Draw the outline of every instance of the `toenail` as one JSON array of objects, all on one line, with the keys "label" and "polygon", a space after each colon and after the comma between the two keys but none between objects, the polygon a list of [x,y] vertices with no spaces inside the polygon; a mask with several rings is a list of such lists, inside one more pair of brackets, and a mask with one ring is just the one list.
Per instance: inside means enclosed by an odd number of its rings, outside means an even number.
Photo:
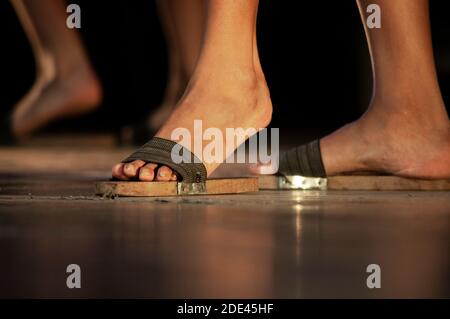
[{"label": "toenail", "polygon": [[160,177],[165,177],[166,175],[166,173],[162,171],[160,171],[159,174]]}]

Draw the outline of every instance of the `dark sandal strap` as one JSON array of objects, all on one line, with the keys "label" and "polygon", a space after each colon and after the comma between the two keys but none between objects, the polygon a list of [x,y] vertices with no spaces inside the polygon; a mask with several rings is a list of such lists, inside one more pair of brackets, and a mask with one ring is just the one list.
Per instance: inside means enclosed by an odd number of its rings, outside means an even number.
[{"label": "dark sandal strap", "polygon": [[280,157],[279,172],[280,173],[286,176],[297,175],[308,177],[326,177],[326,174],[322,159],[320,148],[320,140],[315,140],[315,141],[299,146],[288,151]]},{"label": "dark sandal strap", "polygon": [[[180,145],[170,140],[154,137],[135,152],[124,160],[121,163],[128,163],[137,160],[165,165],[169,167],[181,176],[183,183],[204,183],[207,178],[207,172],[203,163],[192,153],[187,149]],[[172,151],[175,146],[180,150],[179,156],[184,160],[180,163],[174,163],[171,156]]]}]

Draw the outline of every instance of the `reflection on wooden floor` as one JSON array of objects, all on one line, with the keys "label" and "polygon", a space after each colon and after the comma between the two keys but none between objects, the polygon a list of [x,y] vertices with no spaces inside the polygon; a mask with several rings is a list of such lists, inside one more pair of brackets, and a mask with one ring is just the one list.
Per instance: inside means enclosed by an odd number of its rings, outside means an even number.
[{"label": "reflection on wooden floor", "polygon": [[[60,147],[0,148],[0,297],[237,297],[450,297],[450,194],[446,192],[331,192],[272,191],[241,195],[207,196],[183,198],[103,199],[92,195],[94,181],[108,179],[111,165],[129,153],[128,149],[116,149],[104,145],[100,148],[86,147]],[[66,286],[66,266],[72,263],[80,264],[82,271],[82,288],[70,290]],[[381,289],[369,290],[366,285],[366,267],[370,264],[381,265]]]}]

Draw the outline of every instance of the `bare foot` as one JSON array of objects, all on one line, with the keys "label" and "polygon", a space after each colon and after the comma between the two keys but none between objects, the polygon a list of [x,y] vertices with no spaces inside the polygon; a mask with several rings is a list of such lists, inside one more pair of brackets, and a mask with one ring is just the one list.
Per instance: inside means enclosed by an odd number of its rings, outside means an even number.
[{"label": "bare foot", "polygon": [[19,101],[14,110],[12,116],[12,127],[14,136],[20,139],[33,133],[52,121],[60,118],[80,115],[94,110],[100,104],[102,97],[102,91],[100,83],[96,75],[89,67],[83,66],[79,66],[62,76],[55,73],[50,66],[45,73],[39,75],[37,80],[29,92]]},{"label": "bare foot", "polygon": [[[186,128],[193,133],[194,120],[201,120],[203,124],[203,129],[214,127],[224,132],[226,128],[264,128],[269,124],[272,112],[272,106],[268,89],[265,80],[253,70],[228,69],[226,75],[222,69],[216,70],[199,71],[193,78],[184,96],[167,121],[156,135],[158,137],[170,139],[173,130],[177,128]],[[113,167],[112,173],[115,178],[123,180],[136,179],[144,181],[161,181],[176,180],[176,176],[172,170],[165,166],[159,167],[153,163],[146,164],[142,161],[135,161],[127,164],[118,164]],[[204,163],[209,176],[221,163]],[[223,161],[228,155],[224,154]],[[199,158],[202,154],[196,154]],[[182,145],[189,148],[188,145]]]},{"label": "bare foot", "polygon": [[[327,175],[335,175],[348,172],[361,171],[371,171],[391,174],[399,176],[432,179],[450,178],[450,124],[443,105],[432,105],[434,99],[427,99],[422,102],[417,98],[408,99],[405,94],[397,99],[385,99],[382,103],[376,100],[364,115],[357,121],[347,125],[321,140],[321,149],[323,160]],[[429,111],[426,115],[414,110],[419,103],[429,103]],[[438,98],[435,103],[441,103]]]}]

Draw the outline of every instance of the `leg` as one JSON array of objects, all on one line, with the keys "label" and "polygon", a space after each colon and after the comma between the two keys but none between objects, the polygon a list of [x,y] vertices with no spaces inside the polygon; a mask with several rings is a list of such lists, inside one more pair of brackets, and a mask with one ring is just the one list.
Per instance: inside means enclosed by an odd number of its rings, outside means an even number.
[{"label": "leg", "polygon": [[14,135],[20,137],[30,134],[56,118],[84,113],[91,110],[99,104],[101,99],[101,88],[98,80],[90,65],[87,55],[83,48],[81,41],[77,32],[66,27],[66,13],[64,2],[60,0],[44,0],[40,1],[26,0],[11,0],[30,41],[35,58],[37,79],[33,87],[28,93],[15,107],[12,117],[12,126]]},{"label": "leg", "polygon": [[153,131],[158,130],[167,119],[175,106],[177,102],[182,95],[194,70],[200,49],[205,20],[205,0],[162,0],[158,2],[159,10],[168,47],[169,61],[169,77],[163,101],[161,105],[149,118],[148,126]]},{"label": "leg", "polygon": [[[172,131],[176,128],[187,128],[192,134],[193,130],[194,120],[201,120],[204,130],[208,128],[219,128],[225,137],[225,128],[262,128],[267,126],[271,119],[272,107],[268,89],[266,85],[256,50],[256,19],[258,4],[257,0],[242,1],[238,0],[208,0],[207,5],[207,16],[205,33],[198,62],[185,93],[179,102],[177,107],[168,120],[155,136],[170,139]],[[120,179],[139,178],[146,181],[157,180],[177,179],[169,168],[163,166],[155,172],[156,164],[146,164],[140,160],[127,164],[117,164],[113,169],[113,176]],[[220,164],[216,162],[204,162],[209,176]],[[181,144],[200,156],[193,150],[183,140]],[[224,151],[222,161],[230,154]],[[236,145],[240,144],[244,140],[237,140]]]},{"label": "leg", "polygon": [[429,19],[428,0],[411,1],[407,0],[379,0],[375,1],[357,0],[365,26],[365,9],[371,3],[377,3],[382,9],[382,29],[365,29],[369,45],[373,68],[373,97],[367,111],[359,120],[344,127],[321,140],[322,157],[327,175],[331,175],[354,171],[375,171],[410,177],[427,178],[450,178],[450,125],[438,84],[433,57]]}]

